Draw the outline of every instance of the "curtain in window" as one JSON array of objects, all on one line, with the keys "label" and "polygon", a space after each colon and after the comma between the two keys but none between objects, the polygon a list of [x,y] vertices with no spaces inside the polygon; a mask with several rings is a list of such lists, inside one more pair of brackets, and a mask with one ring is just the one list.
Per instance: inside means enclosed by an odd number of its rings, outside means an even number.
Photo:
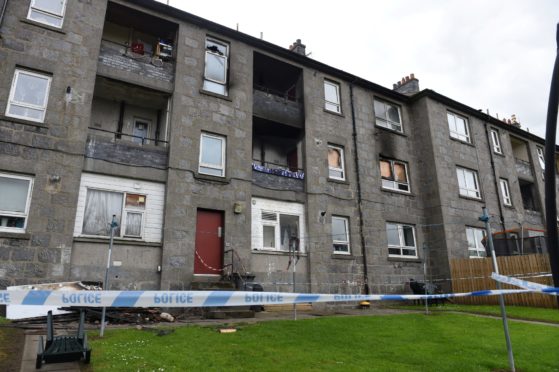
[{"label": "curtain in window", "polygon": [[123,194],[121,193],[88,189],[87,193],[82,233],[89,235],[110,236],[110,224],[112,220],[112,216],[116,214],[116,219],[119,224],[119,226],[115,231],[115,236],[120,236],[120,223],[122,212]]},{"label": "curtain in window", "polygon": [[390,166],[390,162],[382,160],[380,162],[381,177],[384,178],[389,179],[393,179],[392,174],[391,168]]},{"label": "curtain in window", "polygon": [[140,213],[128,212],[126,216],[126,224],[125,235],[128,236],[141,236],[142,213]]},{"label": "curtain in window", "polygon": [[0,177],[0,210],[5,211],[19,213],[23,213],[25,212],[29,187],[29,180],[20,179],[4,177]]},{"label": "curtain in window", "polygon": [[339,149],[333,148],[329,147],[331,148],[328,148],[328,162],[330,167],[339,169],[342,168],[341,159],[341,154]]}]

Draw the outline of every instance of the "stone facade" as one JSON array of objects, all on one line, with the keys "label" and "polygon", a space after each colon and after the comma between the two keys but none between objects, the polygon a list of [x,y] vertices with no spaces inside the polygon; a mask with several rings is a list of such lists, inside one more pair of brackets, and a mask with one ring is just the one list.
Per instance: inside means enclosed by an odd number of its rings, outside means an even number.
[{"label": "stone facade", "polygon": [[[69,1],[61,29],[26,19],[30,1],[8,1],[0,32],[0,174],[32,176],[33,186],[26,228],[15,232],[0,231],[0,289],[11,285],[69,280],[102,281],[108,239],[81,235],[74,231],[79,189],[83,172],[160,183],[165,185],[164,218],[161,242],[116,238],[113,259],[121,264],[111,270],[112,288],[187,290],[193,282],[198,210],[221,211],[224,219],[223,244],[225,264],[230,250],[235,250],[237,259],[268,290],[291,290],[292,262],[287,251],[251,248],[253,197],[303,204],[307,235],[297,260],[296,290],[329,293],[362,293],[367,286],[373,293],[406,291],[405,283],[411,278],[422,279],[426,250],[434,279],[450,279],[449,259],[468,257],[466,227],[483,227],[478,218],[484,205],[494,214],[493,228],[500,230],[522,226],[542,228],[543,182],[536,149],[544,140],[427,89],[418,93],[418,80],[412,78],[413,87],[398,84],[396,92],[289,51],[150,0]],[[104,35],[116,5],[128,9],[175,32],[173,60],[164,61],[107,48]],[[15,68],[39,72],[52,77],[46,116],[42,124],[5,115]],[[294,156],[305,177],[293,178],[253,171],[253,140],[257,135],[273,142],[283,155]],[[255,53],[272,58],[292,75],[298,89],[279,99],[254,89]],[[207,35],[229,46],[227,96],[203,90]],[[200,143],[203,132],[226,139],[224,178],[199,173]],[[407,257],[389,254],[386,222],[414,227],[415,256]],[[379,164],[382,158],[406,163],[409,192],[384,189]],[[481,199],[464,198],[460,195],[456,167],[477,171]],[[402,132],[381,127],[373,103],[376,99],[399,109]],[[148,118],[158,139],[147,144],[134,142],[130,124],[135,117]],[[449,111],[467,119],[471,144],[451,138],[447,117]],[[347,251],[335,253],[333,248],[332,216],[347,218]],[[517,161],[510,137],[525,140],[532,179],[517,173]],[[329,177],[328,145],[343,149],[344,180]],[[339,84],[339,113],[325,110],[324,79]],[[530,180],[540,211],[526,211],[521,194]],[[502,178],[508,180],[513,206],[504,206],[498,183]],[[488,130],[499,132],[503,155],[493,152]],[[296,143],[296,156],[286,148]]]}]

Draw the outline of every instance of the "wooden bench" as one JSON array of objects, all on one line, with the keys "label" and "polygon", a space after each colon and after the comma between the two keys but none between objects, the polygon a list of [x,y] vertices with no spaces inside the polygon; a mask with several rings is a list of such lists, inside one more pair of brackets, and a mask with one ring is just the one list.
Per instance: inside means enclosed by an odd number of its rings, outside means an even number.
[{"label": "wooden bench", "polygon": [[36,363],[36,369],[40,369],[43,363],[61,363],[75,361],[79,361],[83,359],[86,364],[90,362],[91,349],[87,345],[87,335],[84,330],[85,313],[83,309],[80,312],[80,319],[78,329],[76,336],[54,336],[54,331],[52,311],[48,311],[47,322],[47,333],[46,344],[43,340],[43,336],[41,336],[38,348]]}]

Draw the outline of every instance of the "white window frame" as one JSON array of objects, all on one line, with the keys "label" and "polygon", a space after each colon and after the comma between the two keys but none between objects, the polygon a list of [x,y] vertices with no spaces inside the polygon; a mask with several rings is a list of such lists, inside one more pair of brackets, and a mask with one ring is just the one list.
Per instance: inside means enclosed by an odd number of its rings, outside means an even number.
[{"label": "white window frame", "polygon": [[[62,0],[63,2],[62,8],[60,14],[50,12],[35,5],[36,0],[31,0],[28,12],[27,19],[53,27],[58,28],[62,28],[64,20],[65,13],[67,2],[67,0]],[[61,20],[60,26],[40,20],[32,18],[32,12],[34,11],[44,14],[48,16],[56,18]]]},{"label": "white window frame", "polygon": [[19,212],[8,211],[4,211],[0,210],[0,220],[4,216],[9,217],[24,218],[24,225],[22,228],[16,227],[4,227],[0,226],[0,232],[4,232],[23,233],[26,231],[32,194],[34,179],[31,177],[4,173],[0,173],[0,177],[4,178],[8,178],[24,180],[29,181],[25,210],[23,213]]},{"label": "white window frame", "polygon": [[[341,114],[341,103],[340,88],[340,84],[329,80],[324,79],[324,93],[325,105],[324,107],[327,111],[336,113]],[[326,97],[326,86],[330,86],[334,88],[336,93],[336,98],[337,98],[336,102],[328,101]]]},{"label": "white window frame", "polygon": [[[381,180],[382,188],[395,191],[407,193],[411,193],[411,189],[409,176],[407,163],[402,161],[383,158],[380,158],[379,163],[380,168],[380,162],[385,161],[390,163],[390,166],[392,175],[395,175],[394,166],[396,163],[404,166],[406,177],[407,183],[397,182],[399,181],[383,178],[381,172]],[[398,187],[401,185],[407,187],[407,190],[401,189]]]},{"label": "white window frame", "polygon": [[[345,162],[344,148],[340,146],[328,144],[328,149],[332,148],[339,151],[341,158],[340,160],[341,164],[341,168],[334,167],[330,166],[329,161],[328,164],[328,178],[337,180],[346,181]],[[339,177],[335,176],[330,173],[331,170],[337,172],[341,172],[343,176]]]},{"label": "white window frame", "polygon": [[[478,176],[477,171],[472,170],[465,168],[460,167],[456,167],[457,179],[459,188],[459,192],[460,196],[477,199],[481,199],[481,193],[479,180]],[[472,189],[467,187],[467,175],[473,175],[474,187],[476,188]],[[464,184],[461,184],[461,179],[464,179]]]},{"label": "white window frame", "polygon": [[[338,216],[332,215],[332,222],[331,226],[333,226],[333,221],[338,220],[343,222],[345,227],[345,240],[334,239],[333,228],[332,229],[332,238],[333,250],[333,254],[347,255],[351,254],[350,244],[349,229],[349,217]],[[343,250],[336,250],[335,245],[346,245],[346,250],[342,251]]]},{"label": "white window frame", "polygon": [[[224,93],[216,92],[210,89],[204,88],[205,91],[208,91],[213,93],[228,96],[228,88],[227,83],[228,79],[229,59],[230,47],[229,43],[224,42],[220,40],[210,37],[206,37],[205,42],[205,55],[204,76],[204,80],[215,84],[222,85]],[[224,80],[216,80],[208,77],[207,69],[208,65],[208,56],[210,55],[217,56],[223,58],[224,64]],[[226,51],[225,55],[208,50],[207,46],[208,42],[214,43],[224,47]]]},{"label": "white window frame", "polygon": [[545,153],[543,148],[539,146],[536,146],[536,149],[539,163],[542,170],[545,170]]},{"label": "white window frame", "polygon": [[[120,221],[117,222],[120,228],[120,234],[114,237],[138,240],[144,240],[146,214],[148,195],[144,193],[132,191],[123,191],[87,186],[85,195],[86,199],[90,190],[122,194],[123,198],[122,205],[122,213],[120,217]],[[139,236],[126,235],[126,232],[128,212],[135,213],[142,213],[141,231]],[[139,195],[145,197],[145,208],[131,207],[126,207],[126,198],[127,194]],[[110,235],[92,235],[83,233],[83,220],[80,229],[81,235],[79,236],[97,238],[108,238]],[[84,206],[83,214],[85,219],[86,208]]]},{"label": "white window frame", "polygon": [[[418,258],[417,247],[417,241],[415,229],[415,226],[408,224],[399,223],[391,222],[386,222],[386,228],[388,231],[389,226],[394,226],[398,229],[399,245],[392,245],[387,243],[388,249],[399,249],[401,254],[388,254],[389,257],[412,258]],[[414,246],[409,246],[405,245],[404,227],[408,227],[411,228],[413,239]],[[404,249],[411,250],[415,251],[415,255],[403,255],[402,253]]]},{"label": "white window frame", "polygon": [[[201,135],[200,140],[199,166],[198,171],[200,174],[204,174],[216,177],[225,177],[226,152],[226,137],[203,132]],[[217,166],[216,164],[205,163],[202,161],[203,153],[204,137],[220,140],[222,144],[221,149],[221,166]],[[219,175],[217,175],[205,172],[201,169],[202,167],[214,169],[219,171],[222,173]]]},{"label": "white window frame", "polygon": [[[398,132],[403,133],[403,128],[401,112],[400,108],[398,105],[382,100],[374,97],[373,108],[376,103],[381,104],[385,106],[391,106],[396,108],[398,113],[399,122],[390,121],[388,117],[382,117],[378,116],[375,109],[375,125],[384,128]],[[389,111],[385,108],[385,113]]]},{"label": "white window frame", "polygon": [[497,130],[493,129],[491,129],[490,132],[491,133],[492,145],[494,153],[499,154],[503,154],[502,149],[499,133]]},{"label": "white window frame", "polygon": [[[482,258],[486,257],[486,250],[481,241],[475,237],[479,237],[481,235],[484,239],[486,236],[486,230],[481,228],[466,226],[466,231],[468,250],[468,254],[469,258]],[[472,243],[468,238],[468,234],[470,231],[474,236],[474,240]],[[469,244],[471,243],[475,244],[472,246]]]},{"label": "white window frame", "polygon": [[[463,116],[447,110],[447,119],[450,133],[450,137],[454,138],[463,142],[471,143],[471,138],[469,126],[469,122],[467,118]],[[464,121],[464,125],[463,132],[459,130],[456,118],[460,118]]]},{"label": "white window frame", "polygon": [[501,192],[503,199],[503,204],[506,206],[512,206],[512,202],[509,184],[507,179],[504,179],[502,177],[499,181]]},{"label": "white window frame", "polygon": [[281,216],[289,216],[298,218],[298,232],[299,236],[296,238],[299,239],[299,251],[301,248],[300,242],[301,230],[301,226],[302,220],[300,215],[296,214],[282,212],[262,209],[260,211],[261,215],[264,213],[271,214],[275,214],[275,220],[269,220],[261,219],[262,231],[264,231],[264,227],[274,227],[274,247],[265,246],[263,240],[262,248],[263,250],[274,251],[289,252],[289,246],[288,249],[282,249],[281,240]]},{"label": "white window frame", "polygon": [[[19,118],[24,120],[44,123],[49,96],[52,77],[45,74],[41,74],[22,69],[16,69],[14,73],[8,103],[6,109],[5,115],[9,117]],[[47,80],[47,86],[42,105],[37,105],[21,102],[15,100],[15,95],[19,77],[21,74]],[[17,106],[42,111],[42,116],[38,119],[22,115],[12,114],[10,112],[11,106]]]}]

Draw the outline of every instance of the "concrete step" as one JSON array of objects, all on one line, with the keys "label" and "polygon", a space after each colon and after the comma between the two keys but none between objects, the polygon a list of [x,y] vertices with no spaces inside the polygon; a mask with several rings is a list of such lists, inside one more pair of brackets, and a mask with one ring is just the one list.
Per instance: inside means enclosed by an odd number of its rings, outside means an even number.
[{"label": "concrete step", "polygon": [[236,289],[235,284],[229,281],[197,281],[191,283],[191,290],[203,290],[210,291],[214,290],[219,291],[219,290],[224,291],[231,291]]}]

